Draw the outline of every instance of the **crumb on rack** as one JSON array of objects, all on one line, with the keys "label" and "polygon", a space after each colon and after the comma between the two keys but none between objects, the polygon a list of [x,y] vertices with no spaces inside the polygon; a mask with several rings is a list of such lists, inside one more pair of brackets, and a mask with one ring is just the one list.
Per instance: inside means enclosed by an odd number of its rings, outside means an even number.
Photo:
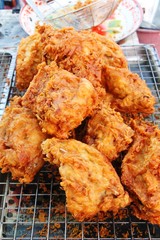
[{"label": "crumb on rack", "polygon": [[46,211],[45,213],[44,209],[39,209],[38,216],[39,221],[41,222],[45,222],[46,220],[47,215],[46,217]]},{"label": "crumb on rack", "polygon": [[6,82],[9,87],[11,80],[8,78],[6,78]]}]

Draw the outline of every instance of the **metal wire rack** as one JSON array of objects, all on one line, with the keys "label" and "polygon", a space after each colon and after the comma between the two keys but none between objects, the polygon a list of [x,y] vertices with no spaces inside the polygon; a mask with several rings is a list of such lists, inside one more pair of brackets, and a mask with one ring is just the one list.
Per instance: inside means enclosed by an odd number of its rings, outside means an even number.
[{"label": "metal wire rack", "polygon": [[[12,180],[10,174],[0,174],[0,240],[51,240],[55,239],[62,240],[136,240],[140,239],[147,240],[160,240],[160,227],[138,219],[131,214],[130,208],[121,209],[115,217],[110,213],[108,213],[104,216],[97,216],[89,222],[77,222],[67,211],[65,203],[66,200],[64,191],[60,187],[60,178],[57,167],[46,165],[44,167],[35,178],[32,183],[23,185],[17,182]],[[149,120],[160,126],[160,63],[156,51],[153,46],[124,46],[123,50],[128,60],[131,71],[136,72],[144,79],[145,79],[153,94],[157,100],[155,113],[149,118]],[[8,54],[0,53],[2,66],[4,60],[9,73],[12,60],[12,55]],[[14,84],[15,77],[13,77],[10,85],[9,98],[18,93]],[[0,78],[2,89],[0,89],[2,93],[6,80],[7,72],[3,74],[1,80]],[[3,109],[8,100],[8,94],[1,98],[7,100],[0,102],[0,108]]]},{"label": "metal wire rack", "polygon": [[13,74],[14,69],[15,65],[15,53],[8,51],[10,52],[4,51],[0,51],[0,116],[2,116],[4,110],[7,103],[8,98],[11,85]]}]

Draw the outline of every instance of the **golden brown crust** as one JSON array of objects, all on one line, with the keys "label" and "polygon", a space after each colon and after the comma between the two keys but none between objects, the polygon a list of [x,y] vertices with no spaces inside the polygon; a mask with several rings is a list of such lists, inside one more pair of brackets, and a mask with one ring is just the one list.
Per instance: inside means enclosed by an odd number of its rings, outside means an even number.
[{"label": "golden brown crust", "polygon": [[2,173],[11,172],[13,179],[17,180],[22,183],[27,183],[31,182],[38,171],[40,170],[44,163],[41,147],[41,143],[46,137],[41,131],[36,118],[30,111],[30,110],[25,108],[21,106],[21,97],[15,97],[13,101],[9,107],[7,107],[0,123],[0,166]]},{"label": "golden brown crust", "polygon": [[[52,33],[52,35],[49,39],[48,43],[44,50],[44,56],[47,62],[54,60],[60,66],[68,71],[73,73],[79,77],[84,77],[88,79],[92,83],[94,87],[101,87],[102,73],[102,69],[104,65],[109,65],[117,67],[126,68],[127,66],[127,62],[125,57],[119,45],[115,43],[112,39],[101,36],[95,32],[85,31],[78,32],[71,28],[69,29],[62,29],[56,32]],[[43,34],[45,38],[46,33],[44,30]]]},{"label": "golden brown crust", "polygon": [[155,99],[147,85],[145,81],[141,79],[139,75],[131,72],[128,68],[122,69],[109,66],[105,66],[103,74],[104,78],[103,83],[107,89],[105,90],[113,95],[112,102],[112,107],[113,107],[118,111],[128,113],[143,113],[146,115],[148,115],[154,112],[154,109]]},{"label": "golden brown crust", "polygon": [[122,165],[122,181],[124,185],[126,185],[133,197],[134,205],[133,203],[134,214],[138,217],[149,221],[154,224],[160,224],[160,189],[160,174],[159,170],[160,166],[160,131],[157,127],[150,123],[142,121],[137,120],[132,122],[132,126],[136,132],[134,138],[133,144],[123,160]]},{"label": "golden brown crust", "polygon": [[69,212],[79,221],[91,218],[101,211],[111,211],[116,212],[122,207],[124,207],[130,203],[130,199],[128,193],[124,191],[123,187],[120,182],[120,180],[115,170],[109,161],[107,161],[103,155],[97,150],[93,147],[73,139],[65,140],[61,140],[54,138],[48,139],[42,143],[43,153],[46,154],[46,160],[53,164],[58,164],[62,181],[61,184],[66,193],[67,201],[67,207]]},{"label": "golden brown crust", "polygon": [[85,78],[89,80],[95,88],[100,98],[104,98],[104,87],[106,87],[106,91],[111,93],[113,96],[112,107],[119,111],[137,113],[141,112],[145,115],[153,113],[154,109],[155,100],[145,82],[136,74],[132,73],[128,68],[127,61],[119,45],[114,42],[111,38],[103,36],[91,31],[85,31],[77,32],[72,28],[54,29],[50,26],[45,25],[41,26],[39,24],[36,28],[35,34],[24,39],[20,42],[17,58],[17,64],[16,68],[17,76],[16,78],[17,86],[20,90],[26,89],[36,73],[38,64],[44,61],[49,64],[54,60],[57,64],[57,65],[81,78]]},{"label": "golden brown crust", "polygon": [[43,63],[39,66],[39,70],[37,75],[34,78],[22,99],[23,101],[23,105],[31,109],[36,115],[39,121],[40,126],[42,127],[42,131],[59,138],[65,138],[69,137],[71,131],[75,128],[80,125],[85,118],[90,115],[93,109],[96,105],[97,99],[97,95],[95,90],[92,85],[87,79],[83,78],[79,78],[67,71],[62,69],[58,68],[55,62],[52,62],[49,66]]},{"label": "golden brown crust", "polygon": [[120,114],[110,107],[110,104],[107,99],[101,104],[100,108],[95,113],[89,120],[88,122],[87,133],[85,137],[85,142],[88,144],[93,146],[106,156],[109,161],[112,161],[116,159],[122,151],[127,150],[127,149],[132,141],[132,138],[134,134],[134,131],[128,126],[124,123],[123,119]]},{"label": "golden brown crust", "polygon": [[[132,205],[136,216],[160,225],[160,206],[157,199],[160,199],[159,188],[159,152],[160,130],[151,124],[142,122],[137,118],[134,123],[130,118],[140,113],[144,116],[154,112],[155,99],[145,82],[136,74],[129,71],[126,59],[120,47],[111,39],[89,31],[76,32],[73,28],[55,29],[46,25],[38,25],[34,35],[22,40],[18,50],[16,71],[17,75],[16,84],[20,91],[28,88],[22,99],[17,98],[6,111],[0,125],[1,138],[0,143],[0,164],[3,172],[11,171],[13,178],[23,182],[30,182],[43,164],[42,154],[40,145],[45,138],[41,131],[46,132],[58,138],[48,139],[41,145],[48,161],[59,166],[62,181],[61,185],[66,192],[68,209],[78,221],[94,217],[98,212],[115,211],[129,204],[130,200],[129,195],[125,192],[115,171],[110,162],[119,156],[121,151],[128,150],[122,166],[122,179],[134,200]],[[90,119],[87,128],[86,144],[72,139],[60,140],[73,137],[77,129],[85,119]],[[132,139],[135,130],[134,141],[132,147],[128,148]],[[31,145],[34,138],[34,153],[32,156]],[[124,115],[125,122],[118,111]]]},{"label": "golden brown crust", "polygon": [[17,57],[16,62],[16,87],[21,91],[22,91],[28,88],[29,84],[37,72],[37,68],[38,64],[42,62],[42,49],[41,36],[40,34],[36,32],[35,34],[22,39],[18,47]]}]

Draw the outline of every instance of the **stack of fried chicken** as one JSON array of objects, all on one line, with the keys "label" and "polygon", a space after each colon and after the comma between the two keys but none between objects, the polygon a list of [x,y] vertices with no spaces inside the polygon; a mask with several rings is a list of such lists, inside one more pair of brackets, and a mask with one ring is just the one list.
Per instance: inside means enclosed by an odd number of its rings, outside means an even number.
[{"label": "stack of fried chicken", "polygon": [[[22,183],[30,183],[46,161],[58,166],[61,177],[61,185],[65,191],[68,211],[79,221],[90,219],[100,212],[112,211],[116,213],[119,209],[131,204],[134,214],[138,217],[160,225],[160,129],[143,119],[154,112],[155,99],[145,82],[136,74],[130,71],[125,57],[120,47],[111,39],[90,31],[77,32],[73,28],[55,29],[46,25],[37,25],[34,34],[22,40],[19,44],[16,67],[16,85],[19,90],[24,92],[22,97],[15,96],[7,107],[0,123],[0,167],[2,172],[11,172],[13,178]],[[122,166],[122,174],[118,175],[112,163],[116,159],[123,153]]]}]

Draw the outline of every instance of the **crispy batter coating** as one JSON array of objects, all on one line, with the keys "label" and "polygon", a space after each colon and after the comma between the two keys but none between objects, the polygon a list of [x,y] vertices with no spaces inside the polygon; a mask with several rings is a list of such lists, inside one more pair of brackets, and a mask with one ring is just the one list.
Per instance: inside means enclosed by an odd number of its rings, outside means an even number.
[{"label": "crispy batter coating", "polygon": [[78,32],[71,28],[66,28],[54,31],[47,26],[43,26],[38,28],[42,35],[42,39],[46,39],[46,36],[50,36],[44,50],[44,55],[46,62],[50,62],[52,60],[56,61],[58,65],[70,72],[74,73],[79,77],[84,77],[91,81],[94,87],[101,87],[102,69],[105,64],[113,66],[122,68],[127,67],[127,62],[125,57],[119,45],[114,42],[111,38],[102,36],[94,32],[88,31],[84,31]]},{"label": "crispy batter coating", "polygon": [[42,154],[41,145],[42,141],[46,139],[46,136],[42,133],[37,121],[36,117],[32,114],[30,110],[25,108],[21,106],[21,97],[15,97],[11,105],[7,107],[0,123],[0,164],[1,172],[3,173],[7,172],[11,172],[13,179],[17,180],[22,183],[27,183],[31,182],[36,174],[41,168],[43,166],[44,162]]},{"label": "crispy batter coating", "polygon": [[56,61],[58,65],[70,72],[74,73],[79,77],[86,78],[91,81],[93,85],[99,93],[99,95],[103,95],[102,84],[101,85],[102,76],[102,72],[103,66],[108,65],[123,68],[127,68],[127,62],[125,57],[119,45],[114,42],[111,38],[102,36],[94,32],[88,31],[84,31],[78,32],[72,28],[54,29],[48,25],[42,25],[44,26],[37,25],[35,32],[32,36],[29,36],[21,41],[19,45],[17,57],[16,74],[16,81],[18,90],[23,90],[27,89],[34,76],[37,72],[37,68],[38,64],[45,60],[48,65],[52,61]]},{"label": "crispy batter coating", "polygon": [[[155,99],[145,81],[128,69],[127,61],[120,47],[111,38],[102,36],[94,32],[88,31],[78,32],[72,28],[56,29],[44,24],[43,26],[37,25],[35,34],[22,40],[18,49],[16,69],[16,85],[19,90],[27,90],[22,99],[17,97],[6,110],[0,125],[0,167],[3,172],[11,171],[13,179],[17,179],[22,183],[31,182],[44,163],[41,146],[46,157],[46,161],[58,165],[62,180],[61,185],[65,189],[67,200],[67,208],[78,221],[82,221],[94,217],[97,213],[110,211],[117,212],[119,208],[127,206],[131,200],[128,194],[124,189],[116,172],[110,162],[117,158],[122,151],[128,150],[122,164],[122,181],[133,199],[132,207],[136,216],[156,224],[160,224],[160,183],[160,130],[152,124],[137,119],[131,121],[131,117],[141,114],[144,117],[154,112]],[[54,138],[45,141],[47,133]],[[82,126],[85,132],[77,133]],[[65,138],[74,138],[74,134],[81,142],[74,139]],[[83,137],[87,130],[85,140]]]},{"label": "crispy batter coating", "polygon": [[16,62],[16,87],[21,91],[22,91],[28,88],[29,84],[37,72],[37,68],[38,64],[42,62],[42,47],[41,36],[38,32],[34,32],[36,33],[21,40],[21,41],[18,47]]},{"label": "crispy batter coating", "polygon": [[134,134],[134,132],[130,127],[125,124],[122,117],[121,118],[121,114],[110,107],[110,104],[106,98],[100,107],[95,113],[89,120],[88,122],[87,133],[85,137],[85,142],[90,145],[94,146],[96,148],[107,157],[110,161],[114,160],[118,157],[120,153],[128,148],[130,143],[132,142],[132,138]]},{"label": "crispy batter coating", "polygon": [[61,140],[54,138],[48,139],[42,143],[43,154],[46,154],[46,160],[52,164],[56,164],[59,166],[59,170],[62,180],[61,185],[66,192],[67,202],[67,206],[68,210],[78,221],[82,221],[90,218],[96,215],[98,212],[103,211],[103,212],[110,211],[116,212],[122,207],[124,207],[129,204],[130,200],[128,193],[124,190],[119,178],[115,170],[109,161],[107,161],[103,155],[97,150],[93,147],[83,143],[74,139],[65,140]]},{"label": "crispy batter coating", "polygon": [[124,185],[126,185],[128,190],[133,198],[133,205],[134,215],[141,219],[147,220],[154,224],[160,224],[160,129],[152,124],[144,121],[134,120],[132,123],[135,133],[133,144],[124,158],[122,164],[122,181]]},{"label": "crispy batter coating", "polygon": [[143,113],[144,115],[148,115],[154,112],[154,109],[155,99],[147,85],[145,81],[141,79],[139,75],[135,73],[132,73],[129,69],[125,68],[126,69],[115,68],[110,66],[106,66],[104,70],[103,77],[104,75],[103,83],[106,87],[106,91],[112,94],[113,96],[112,103],[112,107],[121,112],[136,113]]},{"label": "crispy batter coating", "polygon": [[42,127],[42,131],[55,136],[59,138],[65,138],[69,137],[71,131],[75,128],[80,125],[84,118],[90,115],[93,109],[96,105],[97,97],[96,91],[92,85],[87,79],[83,78],[79,78],[67,71],[62,69],[58,68],[55,62],[52,62],[49,66],[43,63],[39,66],[39,70],[37,74],[34,78],[22,99],[23,99],[23,105],[31,109],[36,115],[39,121],[40,126]]}]

